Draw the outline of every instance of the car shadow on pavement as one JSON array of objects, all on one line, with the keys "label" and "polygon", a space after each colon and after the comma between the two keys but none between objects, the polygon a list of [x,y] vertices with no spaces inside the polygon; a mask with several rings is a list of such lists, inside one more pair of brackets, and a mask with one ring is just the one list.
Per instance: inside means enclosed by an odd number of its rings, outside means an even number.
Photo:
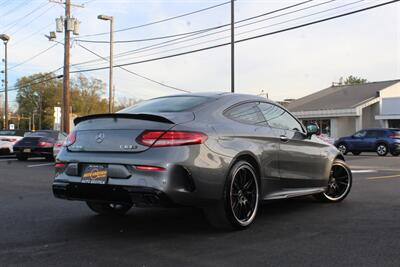
[{"label": "car shadow on pavement", "polygon": [[[163,209],[153,208],[133,208],[129,213],[124,216],[114,216],[110,217],[92,214],[88,209],[88,216],[82,218],[78,220],[74,216],[74,220],[68,219],[67,228],[68,232],[74,232],[80,236],[84,235],[93,236],[104,235],[116,238],[120,236],[123,238],[129,237],[135,239],[143,237],[149,238],[154,237],[168,236],[172,234],[181,235],[192,235],[194,236],[208,234],[225,234],[227,231],[216,229],[211,226],[207,221],[201,209],[193,208],[167,208]],[[256,220],[251,228],[263,227],[267,224],[273,224],[280,221],[283,217],[290,217],[292,213],[300,213],[304,210],[320,209],[323,204],[316,201],[309,197],[265,202],[260,206]]]}]

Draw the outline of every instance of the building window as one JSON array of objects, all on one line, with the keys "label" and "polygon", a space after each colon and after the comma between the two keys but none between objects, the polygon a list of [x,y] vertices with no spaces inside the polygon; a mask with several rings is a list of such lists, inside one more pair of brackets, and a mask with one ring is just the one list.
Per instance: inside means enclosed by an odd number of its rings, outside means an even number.
[{"label": "building window", "polygon": [[400,128],[400,120],[388,120],[388,127],[391,128]]},{"label": "building window", "polygon": [[302,121],[304,125],[310,124],[313,123],[318,125],[321,131],[321,134],[328,135],[326,136],[331,137],[331,120],[329,119],[323,119],[325,120],[317,119],[307,119],[309,120],[304,120]]}]

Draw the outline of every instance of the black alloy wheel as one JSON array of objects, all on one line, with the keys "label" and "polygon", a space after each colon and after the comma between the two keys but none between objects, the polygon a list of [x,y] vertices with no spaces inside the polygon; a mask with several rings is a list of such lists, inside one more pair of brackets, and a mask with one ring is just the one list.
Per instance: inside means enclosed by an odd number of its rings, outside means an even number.
[{"label": "black alloy wheel", "polygon": [[339,202],[346,198],[346,197],[350,191],[352,184],[352,174],[350,169],[344,161],[340,160],[335,160],[332,166],[329,179],[327,188],[325,192],[315,195],[317,199],[327,202]]},{"label": "black alloy wheel", "polygon": [[230,171],[226,182],[222,199],[213,205],[204,208],[205,215],[211,224],[215,227],[221,229],[234,229],[241,230],[245,229],[251,225],[255,218],[257,213],[259,201],[259,186],[258,175],[254,167],[248,162],[240,160],[234,164]]},{"label": "black alloy wheel", "polygon": [[249,165],[244,165],[237,169],[231,182],[230,191],[230,204],[232,213],[238,223],[245,227],[248,224],[252,221],[258,206],[258,185],[255,173]]}]

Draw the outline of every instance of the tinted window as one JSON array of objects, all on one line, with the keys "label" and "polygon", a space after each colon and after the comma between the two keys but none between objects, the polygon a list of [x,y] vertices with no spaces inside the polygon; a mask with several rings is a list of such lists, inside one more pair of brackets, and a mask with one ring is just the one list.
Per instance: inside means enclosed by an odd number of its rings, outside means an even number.
[{"label": "tinted window", "polygon": [[265,125],[265,120],[260,111],[258,107],[259,103],[257,102],[251,102],[253,103],[248,103],[239,105],[232,108],[225,112],[225,116],[231,119],[242,123],[256,125]]},{"label": "tinted window", "polygon": [[206,102],[211,100],[211,98],[198,96],[180,96],[176,97],[167,97],[152,99],[145,101],[131,107],[126,108],[118,112],[120,113],[134,113],[157,112],[180,112],[191,109]]},{"label": "tinted window", "polygon": [[287,112],[281,108],[275,105],[267,103],[261,103],[259,106],[263,115],[264,115],[267,122],[271,127],[288,130],[301,131],[302,133],[303,129],[300,123],[291,115]]},{"label": "tinted window", "polygon": [[382,137],[384,134],[384,132],[380,130],[370,130],[368,131],[367,132],[366,137]]},{"label": "tinted window", "polygon": [[3,131],[0,131],[0,136],[13,136],[17,134],[16,131],[5,130],[1,130]]},{"label": "tinted window", "polygon": [[35,131],[37,132],[33,132],[28,135],[30,137],[50,137],[54,138],[58,135],[57,134],[56,132],[42,131]]},{"label": "tinted window", "polygon": [[365,137],[367,132],[364,130],[362,130],[354,134],[354,137],[356,137],[360,138]]}]

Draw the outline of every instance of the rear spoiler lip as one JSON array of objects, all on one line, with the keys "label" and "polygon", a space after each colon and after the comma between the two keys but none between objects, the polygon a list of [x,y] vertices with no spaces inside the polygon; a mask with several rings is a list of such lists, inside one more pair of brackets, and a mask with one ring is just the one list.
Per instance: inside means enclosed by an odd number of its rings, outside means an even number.
[{"label": "rear spoiler lip", "polygon": [[136,114],[124,113],[104,113],[102,114],[96,114],[79,117],[74,119],[74,122],[75,126],[81,122],[86,121],[91,119],[102,118],[115,118],[113,119],[122,118],[134,119],[143,120],[147,120],[159,122],[164,123],[175,124],[172,121],[162,116],[151,114],[140,113]]}]

